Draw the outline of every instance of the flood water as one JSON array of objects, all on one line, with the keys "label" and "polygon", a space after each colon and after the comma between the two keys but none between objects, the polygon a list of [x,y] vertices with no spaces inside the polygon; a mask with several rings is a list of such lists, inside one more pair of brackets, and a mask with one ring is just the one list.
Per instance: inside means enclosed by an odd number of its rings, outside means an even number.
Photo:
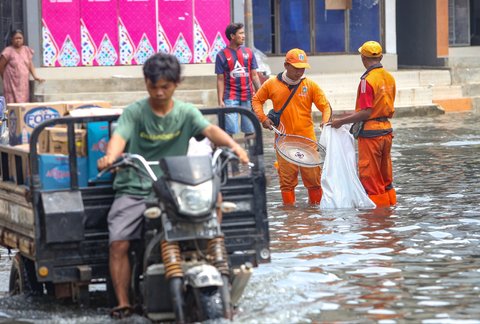
[{"label": "flood water", "polygon": [[[277,175],[273,168],[272,134],[265,132],[266,170],[271,177],[268,188],[268,207],[271,235],[272,263],[257,268],[241,301],[235,323],[480,323],[480,255],[478,251],[480,236],[480,114],[456,113],[435,117],[394,118],[395,137],[392,152],[394,167],[394,184],[397,190],[398,205],[392,209],[379,209],[371,211],[345,210],[323,211],[307,205],[306,190],[302,187],[297,188],[297,207],[282,207]],[[21,296],[6,297],[10,264],[5,250],[1,250],[0,269],[0,290],[5,297],[0,298],[0,323],[15,321],[26,323],[103,323],[109,321],[106,308],[99,304],[85,309]],[[134,318],[135,323],[147,322],[140,318]]]}]

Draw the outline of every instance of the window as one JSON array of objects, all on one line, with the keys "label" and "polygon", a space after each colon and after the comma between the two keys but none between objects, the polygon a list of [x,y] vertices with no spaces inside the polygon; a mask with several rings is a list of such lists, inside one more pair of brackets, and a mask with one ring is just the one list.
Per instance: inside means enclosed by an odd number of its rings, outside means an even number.
[{"label": "window", "polygon": [[292,48],[298,47],[311,54],[320,53],[342,53],[355,52],[361,44],[367,40],[381,41],[381,24],[382,18],[381,11],[382,1],[375,0],[253,0],[254,30],[255,46],[267,54],[283,54]]}]

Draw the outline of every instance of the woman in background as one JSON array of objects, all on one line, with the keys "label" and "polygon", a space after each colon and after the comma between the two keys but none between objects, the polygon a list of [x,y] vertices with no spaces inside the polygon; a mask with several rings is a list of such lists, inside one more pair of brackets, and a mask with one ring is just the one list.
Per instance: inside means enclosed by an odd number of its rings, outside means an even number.
[{"label": "woman in background", "polygon": [[0,74],[3,80],[3,88],[4,94],[7,104],[10,103],[29,102],[29,77],[31,73],[35,81],[43,82],[44,80],[37,76],[32,60],[34,52],[33,50],[24,44],[24,36],[22,30],[14,30],[11,35],[11,44],[2,51],[0,58]]}]

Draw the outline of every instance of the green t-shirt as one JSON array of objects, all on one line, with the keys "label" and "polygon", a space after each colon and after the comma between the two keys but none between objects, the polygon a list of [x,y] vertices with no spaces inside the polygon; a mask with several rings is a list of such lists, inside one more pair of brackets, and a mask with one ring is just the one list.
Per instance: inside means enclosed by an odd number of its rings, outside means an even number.
[{"label": "green t-shirt", "polygon": [[[128,106],[121,115],[114,133],[122,137],[127,143],[125,152],[142,155],[148,161],[159,161],[161,157],[171,156],[186,155],[190,138],[199,134],[210,124],[196,107],[190,104],[175,100],[173,109],[166,115],[161,117],[154,114],[147,97]],[[128,194],[138,196],[148,196],[151,192],[151,180],[139,177],[137,172],[132,168],[126,168],[118,171],[114,181],[114,189],[118,195]],[[157,176],[161,176],[162,172],[158,166],[151,166]]]}]

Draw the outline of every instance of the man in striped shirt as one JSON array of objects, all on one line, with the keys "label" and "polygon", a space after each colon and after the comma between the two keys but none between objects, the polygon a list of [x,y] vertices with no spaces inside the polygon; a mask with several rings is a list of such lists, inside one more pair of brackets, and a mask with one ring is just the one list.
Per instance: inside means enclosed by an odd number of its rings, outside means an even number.
[{"label": "man in striped shirt", "polygon": [[[215,65],[215,72],[217,75],[217,93],[218,103],[220,107],[239,107],[251,110],[251,101],[254,91],[258,90],[261,84],[257,72],[258,65],[252,50],[244,46],[245,36],[244,25],[240,23],[234,23],[227,26],[225,34],[229,41],[229,45],[217,54]],[[225,130],[228,134],[232,135],[239,132],[239,113],[226,114]],[[252,123],[246,117],[240,121],[241,131],[247,136],[254,133],[254,129]]]}]

